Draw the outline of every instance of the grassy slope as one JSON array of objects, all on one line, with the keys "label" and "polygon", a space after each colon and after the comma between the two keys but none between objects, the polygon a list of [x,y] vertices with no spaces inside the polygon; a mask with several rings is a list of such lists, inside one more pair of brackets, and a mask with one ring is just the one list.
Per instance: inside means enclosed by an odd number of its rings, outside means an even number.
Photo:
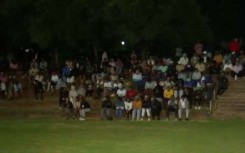
[{"label": "grassy slope", "polygon": [[87,121],[83,122],[77,121],[52,120],[44,120],[19,119],[16,121],[11,120],[9,121],[5,120],[0,122],[0,152],[3,153],[74,153],[130,153],[138,152],[149,153],[205,153],[211,152],[216,153],[243,153],[245,149],[244,129],[245,125],[245,121],[241,120],[221,121],[205,121],[199,122],[195,121],[185,122],[187,121],[177,122],[173,121],[169,122],[160,121],[144,122],[118,121]]}]

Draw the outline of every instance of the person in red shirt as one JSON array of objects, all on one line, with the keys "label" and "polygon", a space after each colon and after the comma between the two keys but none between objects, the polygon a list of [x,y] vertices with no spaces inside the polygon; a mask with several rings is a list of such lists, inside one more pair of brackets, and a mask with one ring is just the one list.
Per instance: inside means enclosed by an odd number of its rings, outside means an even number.
[{"label": "person in red shirt", "polygon": [[228,47],[229,51],[232,52],[238,53],[240,50],[240,43],[236,37],[235,39],[229,42]]}]

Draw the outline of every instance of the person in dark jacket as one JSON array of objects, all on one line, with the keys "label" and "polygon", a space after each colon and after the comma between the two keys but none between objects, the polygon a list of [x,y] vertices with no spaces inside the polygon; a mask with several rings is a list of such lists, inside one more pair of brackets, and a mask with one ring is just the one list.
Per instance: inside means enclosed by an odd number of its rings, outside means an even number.
[{"label": "person in dark jacket", "polygon": [[113,119],[111,115],[112,106],[112,102],[110,101],[109,96],[105,96],[105,97],[102,102],[101,115],[101,119],[103,120],[107,119],[105,120],[112,120]]},{"label": "person in dark jacket", "polygon": [[150,98],[146,95],[145,94],[144,99],[142,102],[141,118],[141,120],[144,120],[145,113],[147,116],[149,122],[151,119],[151,102]]},{"label": "person in dark jacket", "polygon": [[229,84],[228,80],[223,71],[218,78],[218,84],[217,97],[222,95],[227,89]]},{"label": "person in dark jacket", "polygon": [[155,120],[155,116],[157,120],[160,120],[160,113],[162,109],[162,106],[161,101],[157,100],[156,98],[152,98],[151,101],[151,105],[152,115],[152,119]]},{"label": "person in dark jacket", "polygon": [[167,119],[166,119],[168,122],[169,118],[170,112],[174,112],[175,116],[175,121],[179,120],[178,119],[178,100],[173,97],[175,96],[172,96],[168,101],[167,105],[166,114]]},{"label": "person in dark jacket", "polygon": [[80,108],[80,120],[85,120],[86,114],[87,113],[91,111],[91,108],[89,104],[84,98],[85,97],[80,96],[81,101]]}]

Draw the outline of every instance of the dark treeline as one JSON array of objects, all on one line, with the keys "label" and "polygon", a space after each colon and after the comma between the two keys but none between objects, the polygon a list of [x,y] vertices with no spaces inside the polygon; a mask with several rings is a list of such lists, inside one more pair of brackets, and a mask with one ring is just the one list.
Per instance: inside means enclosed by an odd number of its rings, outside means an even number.
[{"label": "dark treeline", "polygon": [[[32,48],[40,52],[59,53],[65,56],[73,56],[77,54],[95,54],[104,50],[109,52],[116,51],[134,50],[141,51],[148,51],[165,54],[170,53],[175,47],[179,46],[184,48],[192,46],[197,42],[211,43],[216,41],[216,39],[228,40],[232,37],[242,37],[241,25],[239,22],[244,11],[236,11],[241,1],[209,0],[206,1],[196,0],[98,0],[94,1],[90,0],[0,0],[0,43],[1,53],[9,51],[15,52],[27,48]],[[121,46],[121,41],[125,41],[125,45]]]}]

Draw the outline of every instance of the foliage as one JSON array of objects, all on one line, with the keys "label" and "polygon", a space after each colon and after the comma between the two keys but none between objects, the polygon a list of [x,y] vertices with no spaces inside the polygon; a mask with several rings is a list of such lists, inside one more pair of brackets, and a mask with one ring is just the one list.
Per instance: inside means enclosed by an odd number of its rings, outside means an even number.
[{"label": "foliage", "polygon": [[127,47],[133,47],[137,45],[142,45],[146,48],[152,45],[166,45],[166,47],[173,47],[177,45],[190,44],[200,40],[210,40],[212,35],[205,19],[200,12],[199,7],[195,0],[178,1],[174,0],[101,0],[96,1],[78,0],[35,0],[37,1],[29,0],[9,0],[4,3],[3,12],[4,19],[8,28],[6,28],[7,39],[15,46],[34,44],[41,48],[48,49],[53,48],[57,49],[68,48],[78,50],[82,48],[114,50],[120,49],[120,41],[124,39],[127,43]]}]

